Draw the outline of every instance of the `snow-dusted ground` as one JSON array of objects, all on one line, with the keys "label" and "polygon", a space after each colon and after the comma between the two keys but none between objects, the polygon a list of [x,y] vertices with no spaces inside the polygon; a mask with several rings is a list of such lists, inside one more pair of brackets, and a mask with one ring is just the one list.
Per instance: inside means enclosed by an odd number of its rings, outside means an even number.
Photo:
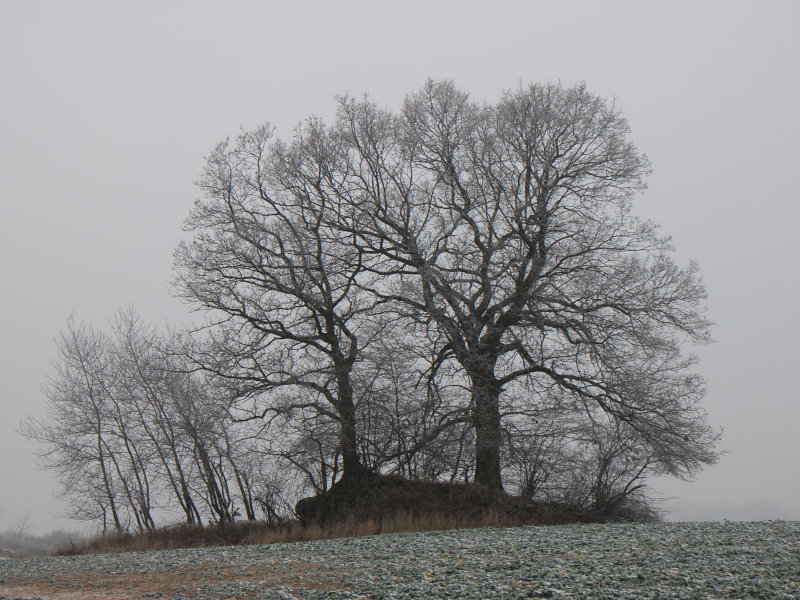
[{"label": "snow-dusted ground", "polygon": [[404,598],[526,598],[726,599],[763,598],[800,599],[800,522],[773,522],[747,523],[684,523],[584,525],[410,533],[265,546],[214,547],[181,550],[3,561],[0,565],[0,598],[175,598],[179,599]]}]

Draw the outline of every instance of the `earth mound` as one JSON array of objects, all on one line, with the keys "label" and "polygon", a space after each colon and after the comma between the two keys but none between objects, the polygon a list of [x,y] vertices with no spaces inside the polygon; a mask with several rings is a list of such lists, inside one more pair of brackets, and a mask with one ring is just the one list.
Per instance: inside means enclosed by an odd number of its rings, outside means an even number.
[{"label": "earth mound", "polygon": [[442,517],[451,520],[455,517],[467,523],[485,522],[488,518],[500,525],[557,524],[601,521],[600,516],[580,507],[554,503],[539,502],[517,497],[476,484],[465,484],[408,480],[401,477],[365,472],[356,477],[339,481],[326,493],[301,499],[294,509],[302,525],[319,524],[348,520],[382,520],[404,515],[416,520],[422,517]]}]

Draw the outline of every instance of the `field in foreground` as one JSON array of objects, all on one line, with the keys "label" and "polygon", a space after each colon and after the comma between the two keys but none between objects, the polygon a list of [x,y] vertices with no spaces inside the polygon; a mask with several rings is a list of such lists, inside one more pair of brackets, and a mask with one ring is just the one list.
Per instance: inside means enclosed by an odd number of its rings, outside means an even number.
[{"label": "field in foreground", "polygon": [[409,533],[286,544],[202,548],[0,561],[0,599],[136,599],[141,598],[210,599],[425,598],[673,598],[677,599],[800,598],[800,522],[763,522],[759,523],[616,524],[474,529],[419,533]]}]

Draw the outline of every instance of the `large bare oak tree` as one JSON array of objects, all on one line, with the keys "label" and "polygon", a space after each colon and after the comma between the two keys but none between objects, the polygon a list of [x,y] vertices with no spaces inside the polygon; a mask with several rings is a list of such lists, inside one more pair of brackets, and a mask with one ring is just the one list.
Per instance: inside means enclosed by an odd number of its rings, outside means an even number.
[{"label": "large bare oak tree", "polygon": [[475,439],[475,480],[492,488],[501,488],[501,392],[511,383],[525,381],[533,403],[539,393],[555,386],[578,406],[592,402],[639,431],[670,473],[687,473],[713,458],[713,436],[698,405],[703,392],[701,379],[691,372],[693,358],[682,353],[683,341],[706,342],[709,325],[703,311],[704,289],[693,264],[682,270],[672,262],[670,241],[652,224],[631,213],[632,197],[643,191],[650,164],[628,139],[629,127],[616,108],[579,86],[533,85],[507,92],[495,105],[475,103],[448,82],[431,82],[407,99],[399,116],[381,110],[365,99],[340,98],[338,122],[329,131],[309,130],[335,150],[314,156],[317,194],[339,199],[336,227],[371,259],[364,264],[381,278],[371,292],[413,321],[429,323],[445,341],[438,350],[438,362],[457,360],[469,382]]},{"label": "large bare oak tree", "polygon": [[[670,242],[653,223],[637,218],[631,211],[632,198],[643,191],[650,164],[630,141],[628,124],[613,105],[579,87],[537,83],[505,93],[495,105],[473,102],[450,82],[430,82],[408,97],[399,115],[382,110],[366,99],[340,98],[337,120],[331,127],[314,118],[298,128],[292,143],[271,142],[268,127],[242,134],[233,147],[222,145],[211,156],[201,184],[205,194],[188,220],[196,239],[178,250],[179,290],[195,304],[225,315],[227,349],[240,345],[219,375],[253,381],[254,392],[300,389],[286,405],[313,406],[339,421],[345,472],[360,469],[352,378],[366,334],[379,337],[383,329],[374,327],[376,315],[392,319],[394,333],[403,321],[432,356],[429,381],[462,376],[466,386],[474,436],[475,481],[494,489],[502,489],[502,394],[510,386],[531,405],[556,389],[573,411],[601,409],[640,435],[660,469],[683,475],[714,459],[714,435],[699,404],[703,394],[702,380],[691,371],[695,360],[682,349],[685,342],[702,343],[710,338],[702,304],[706,294],[694,264],[682,269],[672,261]],[[231,344],[231,323],[238,333]]]}]

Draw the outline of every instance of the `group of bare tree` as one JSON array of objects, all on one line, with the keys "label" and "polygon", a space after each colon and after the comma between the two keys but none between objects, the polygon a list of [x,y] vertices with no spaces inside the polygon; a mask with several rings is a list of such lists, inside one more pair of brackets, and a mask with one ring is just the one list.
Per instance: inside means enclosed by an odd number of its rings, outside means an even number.
[{"label": "group of bare tree", "polygon": [[48,398],[48,420],[30,419],[22,424],[22,434],[44,443],[40,454],[45,466],[58,472],[73,518],[99,523],[104,531],[150,530],[156,528],[159,514],[172,518],[179,512],[186,523],[231,522],[237,518],[274,518],[280,499],[271,495],[275,476],[257,455],[254,433],[230,418],[226,405],[215,395],[214,388],[176,363],[175,340],[162,338],[131,310],[119,313],[109,335],[87,325],[70,322],[59,340],[57,370],[45,392]]},{"label": "group of bare tree", "polygon": [[[219,521],[228,520],[237,501],[254,516],[253,489],[264,465],[287,465],[318,494],[337,482],[358,482],[364,472],[398,473],[410,478],[475,482],[492,489],[511,489],[531,497],[573,502],[610,512],[641,495],[647,474],[687,476],[715,460],[716,438],[700,405],[704,389],[683,346],[709,340],[703,305],[705,293],[694,264],[682,269],[672,261],[670,241],[654,225],[631,214],[631,200],[644,189],[649,163],[628,139],[628,126],[614,106],[578,87],[534,84],[505,93],[496,104],[478,104],[448,82],[429,82],[394,114],[363,98],[340,97],[333,125],[312,118],[298,127],[290,143],[276,139],[267,124],[220,144],[211,154],[199,183],[202,193],[186,223],[192,239],[176,250],[176,292],[209,317],[198,335],[168,351],[129,319],[119,322],[111,345],[90,330],[71,327],[61,344],[61,370],[49,394],[56,412],[50,424],[28,428],[29,435],[54,443],[67,432],[76,439],[72,454],[62,446],[49,457],[54,468],[71,468],[103,515],[110,510],[115,527],[124,524],[111,498],[124,497],[125,520],[152,527],[149,486],[155,478],[166,483],[189,522],[200,519],[199,503]],[[73,427],[75,406],[95,416]]]}]

